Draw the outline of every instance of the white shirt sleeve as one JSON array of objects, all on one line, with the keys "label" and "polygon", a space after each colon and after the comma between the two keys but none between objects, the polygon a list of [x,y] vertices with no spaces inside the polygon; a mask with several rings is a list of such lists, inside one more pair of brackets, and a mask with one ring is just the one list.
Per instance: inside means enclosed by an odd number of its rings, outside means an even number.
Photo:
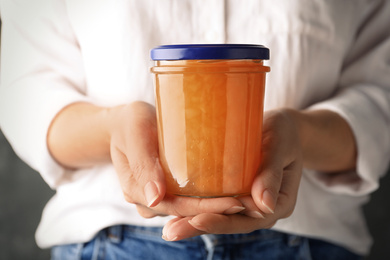
[{"label": "white shirt sleeve", "polygon": [[26,163],[39,172],[50,187],[55,188],[61,180],[66,170],[54,161],[48,150],[46,140],[47,132],[51,122],[58,112],[70,103],[88,101],[84,94],[85,86],[82,60],[80,50],[71,29],[66,16],[66,10],[61,1],[31,0],[10,1],[1,0],[1,15],[3,23],[2,31],[0,103],[0,127],[16,152]]},{"label": "white shirt sleeve", "polygon": [[363,24],[346,58],[339,82],[339,90],[331,99],[314,105],[309,109],[327,109],[335,112],[342,116],[349,124],[354,134],[358,152],[356,173],[344,173],[331,175],[323,173],[314,173],[313,181],[319,181],[320,184],[333,191],[353,195],[360,195],[370,193],[378,187],[380,178],[386,173],[390,159],[390,32],[389,28],[390,20],[390,1],[385,1],[377,8]]}]

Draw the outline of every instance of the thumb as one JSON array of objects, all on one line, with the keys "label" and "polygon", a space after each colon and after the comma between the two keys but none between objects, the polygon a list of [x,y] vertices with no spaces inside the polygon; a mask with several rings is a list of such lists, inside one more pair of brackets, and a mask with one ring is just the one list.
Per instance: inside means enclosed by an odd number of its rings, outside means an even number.
[{"label": "thumb", "polygon": [[153,207],[159,204],[165,195],[165,181],[162,169],[159,162],[158,158],[150,158],[146,165],[144,164],[140,168],[138,162],[134,163],[136,168],[132,167],[134,173],[140,176],[138,180],[138,184],[137,186],[143,189],[140,193],[144,196],[144,200],[143,204],[149,207]]},{"label": "thumb", "polygon": [[131,203],[145,205],[149,207],[154,207],[164,198],[166,189],[165,184],[165,177],[158,158],[158,146],[156,120],[155,111],[153,107],[144,103],[136,103],[129,107],[127,115],[128,120],[123,123],[123,131],[118,131],[117,138],[112,138],[111,149],[112,160],[118,174],[122,189],[126,200]]},{"label": "thumb", "polygon": [[273,214],[276,207],[282,180],[283,169],[279,169],[275,167],[274,168],[266,168],[261,171],[256,177],[253,183],[252,188],[252,196],[258,208],[265,213]]},{"label": "thumb", "polygon": [[127,156],[119,150],[111,152],[113,163],[115,167],[124,196],[127,202],[134,204],[141,204],[149,207],[153,207],[159,204],[165,195],[165,180],[163,172],[157,157],[145,157],[141,156],[133,157],[130,155]]},{"label": "thumb", "polygon": [[144,198],[148,207],[153,207],[159,204],[164,197],[166,188],[165,185],[165,180],[164,178],[162,169],[159,161],[157,157],[153,166],[151,163],[152,168],[149,172],[148,169],[146,175],[144,178],[143,183],[146,183],[143,188]]}]

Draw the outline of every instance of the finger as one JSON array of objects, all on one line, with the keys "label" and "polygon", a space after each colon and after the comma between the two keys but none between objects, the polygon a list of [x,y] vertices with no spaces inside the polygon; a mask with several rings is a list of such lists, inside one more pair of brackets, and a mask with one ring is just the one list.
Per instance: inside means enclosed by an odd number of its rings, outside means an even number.
[{"label": "finger", "polygon": [[242,197],[238,197],[238,200],[242,203],[245,208],[246,209],[242,211],[239,213],[253,218],[261,219],[265,219],[264,212],[263,212],[258,208],[253,199],[251,196],[244,196]]},{"label": "finger", "polygon": [[177,241],[179,240],[197,236],[204,234],[206,232],[204,232],[193,227],[189,222],[191,219],[191,217],[187,217],[183,218],[178,217],[171,220],[164,226],[162,238],[165,240],[170,241]]},{"label": "finger", "polygon": [[163,200],[156,206],[157,207],[152,208],[158,212],[170,215],[179,216],[192,216],[203,213],[233,214],[239,213],[245,209],[242,204],[238,199],[230,197],[214,198],[195,198],[189,197],[175,196],[167,194]]},{"label": "finger", "polygon": [[[230,215],[226,215],[207,213],[206,213],[195,216],[188,222],[195,228],[206,233],[219,234],[249,233],[255,230],[268,227],[275,223],[275,217],[273,216],[269,218],[261,219],[254,218],[239,214]],[[180,235],[176,233],[174,234]]]},{"label": "finger", "polygon": [[141,216],[144,218],[152,218],[158,216],[162,216],[160,217],[167,216],[167,214],[162,213],[158,212],[152,208],[139,204],[137,204],[136,207],[139,214]]}]

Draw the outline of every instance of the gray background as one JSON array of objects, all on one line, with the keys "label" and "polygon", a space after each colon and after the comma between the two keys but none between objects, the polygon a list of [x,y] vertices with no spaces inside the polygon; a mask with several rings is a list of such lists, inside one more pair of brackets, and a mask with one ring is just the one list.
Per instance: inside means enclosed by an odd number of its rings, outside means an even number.
[{"label": "gray background", "polygon": [[[7,141],[0,131],[0,260],[36,259],[34,260],[49,259],[49,251],[39,249],[36,245],[34,239],[34,233],[40,218],[42,210],[45,204],[54,193],[44,182],[41,178],[40,175],[26,165],[15,155]],[[373,194],[371,202],[364,208],[372,234],[375,240],[371,255],[368,259],[390,259],[390,223],[387,221],[390,220],[390,177],[387,175],[381,182],[381,188]]]}]

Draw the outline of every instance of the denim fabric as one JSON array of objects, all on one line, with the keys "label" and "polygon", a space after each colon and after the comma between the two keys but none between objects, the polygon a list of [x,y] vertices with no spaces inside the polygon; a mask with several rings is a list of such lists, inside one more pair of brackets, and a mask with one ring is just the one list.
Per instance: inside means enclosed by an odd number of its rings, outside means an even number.
[{"label": "denim fabric", "polygon": [[102,230],[94,239],[87,243],[66,245],[53,247],[52,252],[52,260],[115,260],[127,259],[132,260],[198,260],[225,260],[238,259],[243,260],[247,259],[284,260],[357,260],[363,258],[350,252],[343,248],[321,241],[269,230],[260,230],[247,234],[219,235],[205,235],[181,241],[173,242],[164,241],[161,237],[162,229],[154,227],[139,227],[127,226],[115,226]]}]

